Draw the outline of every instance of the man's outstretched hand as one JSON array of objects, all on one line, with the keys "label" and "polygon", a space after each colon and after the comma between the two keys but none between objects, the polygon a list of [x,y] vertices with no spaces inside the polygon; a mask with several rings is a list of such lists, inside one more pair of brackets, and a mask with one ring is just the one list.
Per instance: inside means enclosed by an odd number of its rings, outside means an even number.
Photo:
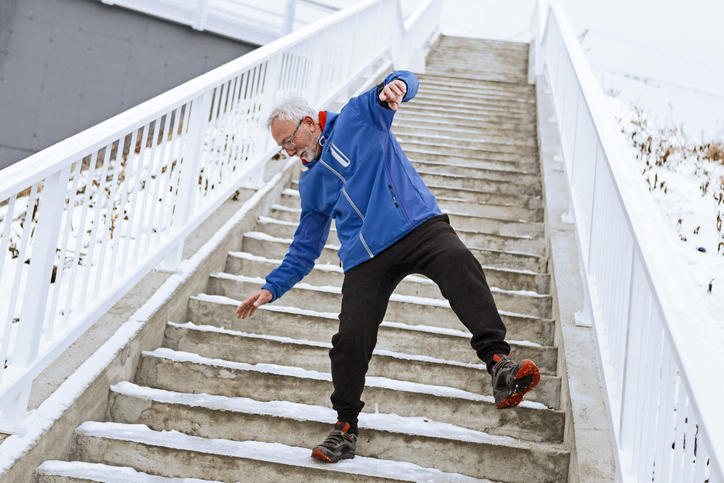
[{"label": "man's outstretched hand", "polygon": [[252,316],[258,307],[267,303],[274,297],[271,292],[265,289],[260,289],[242,302],[239,306],[236,311],[237,318],[240,318],[244,319]]},{"label": "man's outstretched hand", "polygon": [[389,108],[396,111],[403,99],[407,89],[406,83],[399,79],[395,79],[389,83],[380,91],[379,98],[380,101],[386,101]]}]

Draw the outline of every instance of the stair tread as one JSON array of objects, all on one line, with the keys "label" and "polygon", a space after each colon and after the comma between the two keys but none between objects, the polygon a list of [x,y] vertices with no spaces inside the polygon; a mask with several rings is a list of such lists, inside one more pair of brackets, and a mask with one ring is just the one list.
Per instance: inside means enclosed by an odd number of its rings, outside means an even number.
[{"label": "stair tread", "polygon": [[[330,407],[284,401],[259,401],[249,398],[220,396],[205,394],[184,393],[142,386],[126,381],[122,381],[111,386],[112,392],[147,400],[226,411],[294,419],[298,421],[311,421],[332,424],[336,421],[336,412]],[[560,443],[542,442],[532,442],[505,436],[494,435],[448,423],[437,422],[425,417],[405,417],[394,414],[380,413],[364,413],[360,413],[358,425],[361,431],[373,430],[439,439],[500,446],[556,453],[568,453],[567,449]],[[84,423],[77,429],[81,432],[86,432],[84,426],[89,423]]]},{"label": "stair tread", "polygon": [[109,483],[126,483],[134,481],[141,481],[147,483],[223,483],[219,481],[193,478],[181,479],[148,474],[127,466],[119,466],[81,461],[46,460],[35,471],[40,475],[65,477]]},{"label": "stair tread", "polygon": [[108,422],[86,422],[77,428],[79,435],[111,439],[120,439],[148,445],[265,461],[290,466],[297,466],[344,474],[355,474],[373,477],[397,479],[403,478],[438,481],[480,481],[460,474],[442,472],[432,468],[426,468],[410,463],[360,456],[350,460],[341,461],[334,465],[325,464],[310,458],[310,449],[282,444],[257,441],[238,441],[226,439],[213,439],[190,435],[176,431],[155,431],[144,425]]},{"label": "stair tread", "polygon": [[[272,259],[246,252],[234,251],[228,252],[228,256],[240,258],[252,261],[258,261],[267,263],[277,266],[282,263],[282,259]],[[529,296],[534,298],[547,299],[551,297],[550,294],[542,294],[534,291],[518,290],[509,290],[491,286],[491,292]],[[409,275],[403,279],[403,282],[428,285],[436,285],[434,281],[421,275]],[[316,263],[312,269],[324,272],[343,273],[343,269],[339,265]],[[520,270],[506,269],[498,269],[506,272],[520,274],[534,274],[534,272]],[[482,267],[485,269],[493,267]]]},{"label": "stair tread", "polygon": [[[442,299],[409,295],[401,295],[393,293],[390,298],[390,301],[408,302],[424,306],[432,306],[450,309],[450,304],[446,299]],[[222,272],[211,273],[211,278],[218,278],[259,284],[263,285],[265,282],[265,278],[255,277],[250,277]],[[337,285],[315,285],[303,282],[299,282],[293,287],[296,288],[341,295],[341,288]],[[507,315],[537,320],[546,318],[539,317],[507,311],[500,310],[500,315]],[[545,295],[535,294],[530,296],[546,297]]]},{"label": "stair tread", "polygon": [[[148,357],[171,360],[178,362],[185,362],[207,366],[213,366],[249,372],[270,374],[302,379],[310,379],[331,382],[332,376],[330,372],[324,372],[307,369],[300,367],[266,363],[257,363],[253,364],[206,357],[191,352],[179,351],[163,347],[150,351],[143,351],[143,355]],[[391,389],[395,391],[438,396],[453,399],[459,399],[483,403],[494,404],[493,396],[488,396],[446,386],[434,385],[376,376],[369,376],[365,377],[365,388],[376,388]],[[304,345],[325,348],[331,348],[331,344],[309,341],[285,340],[286,338],[243,333],[207,326],[198,326],[192,327],[187,324],[175,325],[205,332],[213,332],[258,339],[274,340],[290,344]],[[539,402],[524,400],[519,406],[538,411],[561,412],[550,408]],[[420,357],[411,356],[408,360],[420,360]]]}]

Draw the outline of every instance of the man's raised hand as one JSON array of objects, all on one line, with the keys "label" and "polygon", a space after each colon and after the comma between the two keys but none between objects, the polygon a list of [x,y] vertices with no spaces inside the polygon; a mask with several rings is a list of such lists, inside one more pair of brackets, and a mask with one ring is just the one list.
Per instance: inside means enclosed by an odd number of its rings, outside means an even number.
[{"label": "man's raised hand", "polygon": [[267,303],[273,298],[272,293],[265,289],[260,289],[242,302],[236,310],[236,317],[244,319],[252,316],[258,307]]},{"label": "man's raised hand", "polygon": [[387,102],[389,108],[396,111],[403,99],[407,89],[406,83],[398,79],[396,79],[385,85],[379,95],[379,100]]}]

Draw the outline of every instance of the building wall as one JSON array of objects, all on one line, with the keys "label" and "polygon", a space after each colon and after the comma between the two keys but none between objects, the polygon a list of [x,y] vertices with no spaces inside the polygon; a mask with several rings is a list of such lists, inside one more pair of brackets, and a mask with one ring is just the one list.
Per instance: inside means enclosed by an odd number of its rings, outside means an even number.
[{"label": "building wall", "polygon": [[104,5],[99,0],[0,0],[0,169],[130,108],[184,82],[248,52],[255,47],[121,8]]}]

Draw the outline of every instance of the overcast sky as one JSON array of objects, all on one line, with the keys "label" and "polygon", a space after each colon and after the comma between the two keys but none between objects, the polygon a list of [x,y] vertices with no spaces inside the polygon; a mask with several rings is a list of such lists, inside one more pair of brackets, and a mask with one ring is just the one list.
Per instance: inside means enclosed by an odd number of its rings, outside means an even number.
[{"label": "overcast sky", "polygon": [[[581,0],[561,0],[577,35],[582,36],[582,45],[604,89],[618,89],[622,98],[637,102],[658,115],[682,121],[690,134],[699,134],[703,129],[709,135],[716,133],[724,137],[724,10],[724,1],[720,0]],[[444,0],[442,32],[451,34],[526,41],[535,0]]]}]

